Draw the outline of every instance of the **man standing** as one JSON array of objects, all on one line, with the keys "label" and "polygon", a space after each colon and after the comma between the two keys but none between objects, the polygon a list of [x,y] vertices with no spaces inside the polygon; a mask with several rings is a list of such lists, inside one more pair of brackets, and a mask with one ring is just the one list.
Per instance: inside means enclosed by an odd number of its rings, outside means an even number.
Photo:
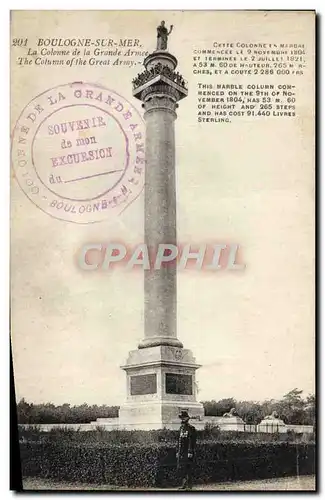
[{"label": "man standing", "polygon": [[182,410],[179,416],[181,420],[181,424],[178,443],[177,456],[177,466],[182,483],[180,489],[192,489],[192,484],[193,468],[195,456],[196,438],[196,431],[195,427],[189,424],[190,418],[187,411]]}]

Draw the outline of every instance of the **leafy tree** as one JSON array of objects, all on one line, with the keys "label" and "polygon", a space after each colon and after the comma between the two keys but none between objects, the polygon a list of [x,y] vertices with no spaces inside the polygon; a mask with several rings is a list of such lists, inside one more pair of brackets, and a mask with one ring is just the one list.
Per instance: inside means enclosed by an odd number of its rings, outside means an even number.
[{"label": "leafy tree", "polygon": [[224,413],[229,412],[230,408],[236,407],[236,400],[233,398],[227,398],[221,400],[217,402],[215,400],[202,402],[204,407],[206,417],[207,416],[222,416]]},{"label": "leafy tree", "polygon": [[[302,424],[315,425],[316,405],[315,394],[309,394],[304,400],[301,390],[294,388],[278,400],[271,399],[260,402],[256,401],[237,401],[232,397],[219,400],[204,401],[203,404],[206,416],[221,416],[232,408],[236,408],[239,416],[248,424],[258,424],[266,416],[276,411],[283,420],[288,424]],[[17,403],[17,409],[18,423],[23,424],[62,423],[86,423],[94,421],[98,418],[113,418],[118,416],[119,406],[99,405],[88,405],[87,403],[72,406],[67,403],[57,406],[52,403],[47,403],[37,404],[29,403],[23,398]]]},{"label": "leafy tree", "polygon": [[240,417],[248,424],[258,424],[265,416],[270,415],[274,410],[278,413],[280,418],[287,424],[296,424],[315,425],[316,404],[315,395],[313,394],[308,395],[305,399],[302,397],[303,391],[295,387],[278,400],[273,399],[260,402],[254,401],[237,401],[233,398],[228,398],[217,401],[213,400],[203,402],[206,416],[221,416],[233,407],[235,407]]},{"label": "leafy tree", "polygon": [[22,398],[17,405],[17,409],[18,423],[23,424],[32,424],[73,423],[86,423],[94,421],[98,418],[113,418],[118,416],[118,406],[110,406],[104,405],[100,406],[96,405],[90,406],[85,403],[81,405],[72,406],[66,403],[62,405],[56,406],[51,403],[33,405],[32,403],[28,403]]},{"label": "leafy tree", "polygon": [[239,416],[243,419],[245,423],[250,424],[258,424],[262,420],[263,416],[263,411],[262,406],[260,403],[252,401],[239,401],[236,406],[237,411]]}]

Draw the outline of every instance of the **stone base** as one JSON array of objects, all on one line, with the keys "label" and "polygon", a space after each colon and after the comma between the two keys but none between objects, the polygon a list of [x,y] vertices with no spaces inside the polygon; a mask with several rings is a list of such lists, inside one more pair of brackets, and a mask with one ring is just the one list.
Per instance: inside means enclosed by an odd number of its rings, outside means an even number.
[{"label": "stone base", "polygon": [[126,401],[121,407],[119,412],[118,427],[122,429],[137,429],[141,430],[162,429],[178,429],[180,425],[180,420],[178,416],[181,410],[187,410],[195,425],[199,429],[204,428],[204,409],[202,404],[196,401],[196,390],[195,373],[198,366],[190,350],[171,345],[157,345],[130,351],[127,362],[121,367],[126,371],[127,381],[127,396]]},{"label": "stone base", "polygon": [[220,428],[224,431],[237,431],[241,432],[245,430],[245,424],[243,420],[238,416],[233,416],[231,417],[222,417],[220,420],[220,425],[219,423]]},{"label": "stone base", "polygon": [[191,423],[198,429],[204,429],[204,409],[202,404],[198,403],[188,403],[184,404],[184,401],[158,401],[149,403],[127,403],[120,408],[119,417],[119,429],[132,430],[136,429],[140,430],[169,429],[178,429],[180,425],[180,420],[178,416],[181,410],[187,410],[189,414],[192,418]]},{"label": "stone base", "polygon": [[266,419],[262,420],[258,426],[257,425],[258,432],[271,433],[275,433],[277,432],[282,433],[286,433],[287,431],[287,427],[285,423],[280,419],[275,418],[273,419]]}]

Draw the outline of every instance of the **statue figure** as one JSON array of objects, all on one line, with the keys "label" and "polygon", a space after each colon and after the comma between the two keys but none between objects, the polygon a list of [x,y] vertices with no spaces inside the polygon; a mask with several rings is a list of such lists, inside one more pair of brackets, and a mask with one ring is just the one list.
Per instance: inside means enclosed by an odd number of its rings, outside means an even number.
[{"label": "statue figure", "polygon": [[268,415],[264,417],[264,420],[272,420],[279,419],[279,414],[275,411],[273,411],[271,415]]},{"label": "statue figure", "polygon": [[238,416],[238,414],[235,408],[233,408],[228,412],[224,413],[223,417],[233,417]]},{"label": "statue figure", "polygon": [[173,28],[173,25],[171,25],[169,33],[165,25],[165,21],[161,21],[161,23],[157,28],[157,50],[167,50],[167,47],[168,37],[171,33]]}]

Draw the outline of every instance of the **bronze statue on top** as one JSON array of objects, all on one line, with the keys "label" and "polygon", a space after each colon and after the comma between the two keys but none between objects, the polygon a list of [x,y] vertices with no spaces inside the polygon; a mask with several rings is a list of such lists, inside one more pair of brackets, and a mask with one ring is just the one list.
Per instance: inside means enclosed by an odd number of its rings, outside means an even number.
[{"label": "bronze statue on top", "polygon": [[161,23],[157,28],[157,50],[167,50],[167,47],[168,37],[171,33],[173,28],[173,25],[171,25],[169,33],[165,25],[165,21],[161,21]]}]

